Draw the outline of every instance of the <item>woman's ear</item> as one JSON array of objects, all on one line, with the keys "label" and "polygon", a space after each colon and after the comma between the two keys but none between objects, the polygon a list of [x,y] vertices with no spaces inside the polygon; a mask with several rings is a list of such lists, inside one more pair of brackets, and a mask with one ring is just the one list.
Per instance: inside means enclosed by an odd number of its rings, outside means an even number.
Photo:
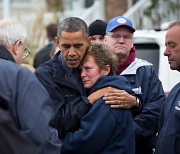
[{"label": "woman's ear", "polygon": [[110,69],[110,65],[106,65],[102,70],[102,75],[107,76],[109,74],[111,67]]}]

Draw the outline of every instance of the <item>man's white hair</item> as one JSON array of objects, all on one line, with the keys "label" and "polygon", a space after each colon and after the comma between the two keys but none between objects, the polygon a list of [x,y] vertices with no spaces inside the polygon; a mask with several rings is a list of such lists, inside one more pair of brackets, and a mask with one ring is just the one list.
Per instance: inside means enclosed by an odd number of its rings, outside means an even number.
[{"label": "man's white hair", "polygon": [[18,41],[21,41],[23,44],[27,42],[27,31],[23,26],[22,24],[21,24],[17,21],[9,19],[2,19],[4,20],[0,20],[0,45],[2,45],[8,48],[10,47]]}]

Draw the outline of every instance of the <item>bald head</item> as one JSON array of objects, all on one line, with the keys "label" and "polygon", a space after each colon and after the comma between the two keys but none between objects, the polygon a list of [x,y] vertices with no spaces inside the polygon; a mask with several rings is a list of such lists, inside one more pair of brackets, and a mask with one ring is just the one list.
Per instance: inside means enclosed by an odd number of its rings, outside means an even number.
[{"label": "bald head", "polygon": [[170,65],[170,67],[172,70],[176,70],[180,71],[180,21],[175,21],[177,22],[172,23],[169,27],[166,34],[165,41],[166,48],[164,54],[164,55],[168,57],[168,61]]}]

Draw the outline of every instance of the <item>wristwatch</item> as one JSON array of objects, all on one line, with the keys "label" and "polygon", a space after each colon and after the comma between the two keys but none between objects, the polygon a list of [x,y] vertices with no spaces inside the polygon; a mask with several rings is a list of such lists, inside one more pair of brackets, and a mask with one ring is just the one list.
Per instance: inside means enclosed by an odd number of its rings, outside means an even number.
[{"label": "wristwatch", "polygon": [[136,99],[136,103],[138,108],[140,105],[140,100],[137,96]]}]

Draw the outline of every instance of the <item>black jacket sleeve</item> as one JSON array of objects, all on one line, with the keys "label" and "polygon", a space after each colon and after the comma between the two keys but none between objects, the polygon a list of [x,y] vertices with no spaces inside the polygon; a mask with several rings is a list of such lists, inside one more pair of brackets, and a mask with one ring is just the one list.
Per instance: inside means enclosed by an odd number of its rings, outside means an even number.
[{"label": "black jacket sleeve", "polygon": [[89,101],[86,96],[81,96],[83,95],[78,92],[78,90],[72,87],[69,81],[65,82],[65,81],[60,82],[60,81],[55,82],[52,74],[46,72],[46,71],[38,69],[35,73],[37,77],[44,87],[45,87],[49,94],[51,98],[54,105],[54,111],[55,115],[54,122],[53,126],[58,130],[59,138],[62,138],[67,132],[76,130],[78,129],[80,124],[80,120],[82,117],[84,115],[89,111],[92,105],[89,102]]}]

